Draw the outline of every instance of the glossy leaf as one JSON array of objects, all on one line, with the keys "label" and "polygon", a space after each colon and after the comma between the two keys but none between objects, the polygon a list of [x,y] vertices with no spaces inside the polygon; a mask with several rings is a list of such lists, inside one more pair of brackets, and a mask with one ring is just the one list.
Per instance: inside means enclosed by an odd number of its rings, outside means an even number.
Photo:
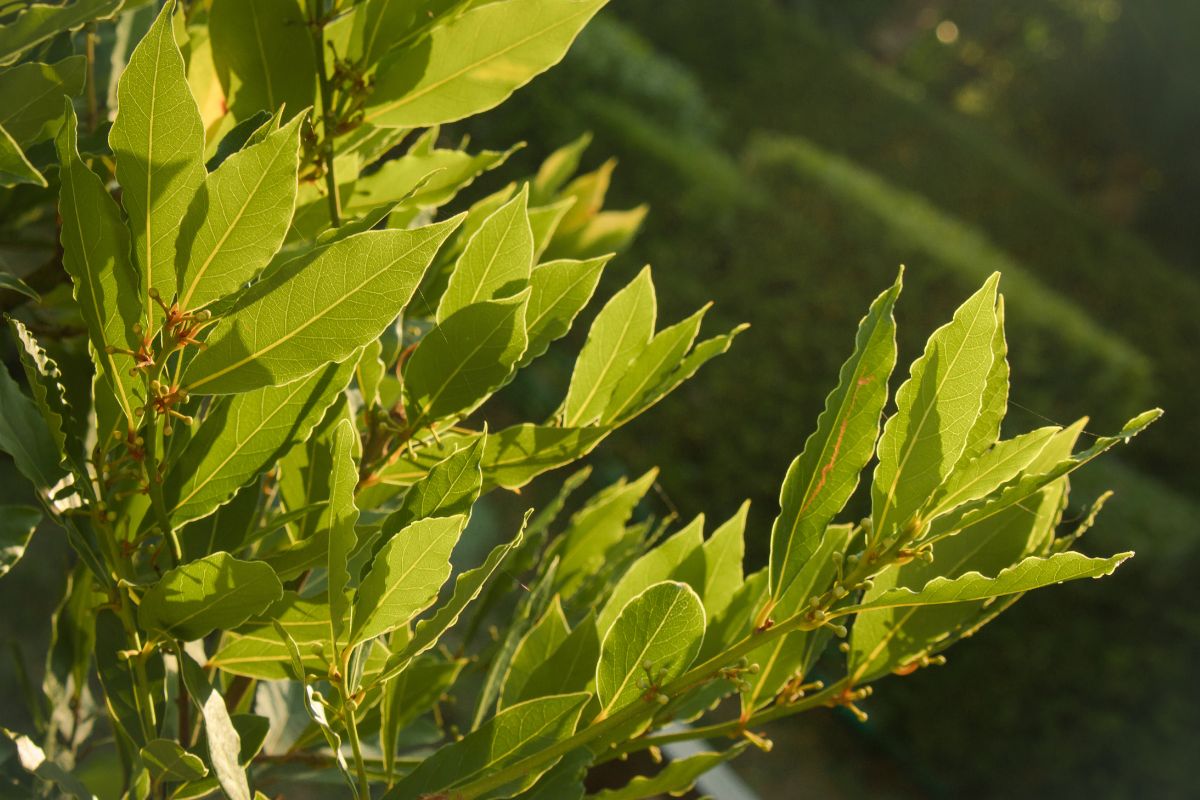
[{"label": "glossy leaf", "polygon": [[526,314],[526,326],[528,345],[520,363],[523,366],[544,353],[551,343],[565,335],[570,329],[576,317],[592,297],[609,258],[605,256],[585,261],[561,260],[541,264],[532,271],[530,278],[531,292]]},{"label": "glossy leaf", "polygon": [[62,377],[57,364],[42,348],[31,332],[17,318],[9,318],[9,325],[18,346],[18,354],[36,406],[50,435],[65,459],[68,453],[75,450],[74,446],[68,449],[67,430],[73,427],[72,414],[67,402],[65,391],[60,381]]},{"label": "glossy leaf", "polygon": [[529,694],[525,690],[530,677],[563,643],[570,631],[560,603],[557,596],[548,609],[521,639],[513,655],[503,681],[497,704],[497,711],[528,698],[552,693]]},{"label": "glossy leaf", "polygon": [[527,210],[528,190],[523,190],[517,196],[490,215],[467,243],[455,266],[438,308],[437,320],[444,321],[454,313],[475,303],[507,297],[517,293],[528,284],[532,268],[534,243]]},{"label": "glossy leaf", "polygon": [[790,465],[781,490],[780,512],[772,527],[770,567],[771,595],[774,604],[785,603],[787,612],[808,599],[797,592],[786,598],[798,577],[816,567],[812,558],[835,515],[840,512],[856,488],[859,476],[874,452],[882,410],[888,395],[888,381],[896,360],[895,323],[892,312],[903,285],[900,278],[874,301],[867,315],[860,321],[854,351],[840,369],[838,386],[826,397],[825,406],[800,455]]},{"label": "glossy leaf", "polygon": [[876,536],[888,536],[893,528],[904,524],[942,482],[959,459],[982,407],[982,398],[994,358],[993,343],[998,325],[995,308],[998,274],[993,274],[985,284],[955,312],[953,319],[932,334],[921,357],[912,363],[909,378],[896,393],[896,413],[886,421],[878,447],[878,461],[872,489],[872,517]]},{"label": "glossy leaf", "polygon": [[210,760],[213,770],[221,788],[231,800],[252,800],[245,771],[239,759],[241,744],[240,736],[234,726],[224,699],[219,692],[209,681],[202,668],[187,653],[179,653],[178,658],[183,679],[192,700],[200,710],[203,719]]},{"label": "glossy leaf", "polygon": [[345,617],[352,609],[345,595],[351,578],[349,561],[357,543],[355,527],[359,517],[359,510],[355,503],[354,492],[358,479],[358,471],[353,452],[358,443],[358,434],[349,420],[342,419],[334,428],[331,450],[331,472],[329,477],[328,540],[326,564],[326,577],[330,609],[330,642],[333,654],[339,653],[341,640],[347,626]]},{"label": "glossy leaf", "polygon": [[482,473],[480,466],[487,438],[485,434],[457,449],[444,460],[434,465],[425,476],[412,485],[405,494],[398,509],[389,516],[384,527],[397,531],[415,521],[427,518],[469,514],[481,491],[482,485]]},{"label": "glossy leaf", "polygon": [[453,314],[426,334],[405,365],[404,374],[404,392],[410,427],[416,429],[424,424],[464,413],[486,398],[505,381],[525,350],[527,342],[524,325],[525,311],[529,295],[528,289],[510,298],[476,303]]},{"label": "glossy leaf", "polygon": [[6,728],[0,728],[1,732],[15,745],[17,760],[22,768],[41,779],[52,784],[67,796],[73,797],[79,800],[97,800],[95,796],[80,779],[56,762],[49,759],[43,749],[27,736],[11,731]]},{"label": "glossy leaf", "polygon": [[[575,693],[537,699],[511,706],[459,741],[446,745],[429,757],[384,796],[385,800],[412,800],[444,794],[452,796],[454,787],[495,771],[569,737],[574,731],[584,707],[590,697],[589,693]],[[503,791],[509,795],[531,785],[552,763],[521,776]]]},{"label": "glossy leaf", "polygon": [[59,207],[63,222],[61,230],[64,267],[72,279],[75,297],[86,324],[99,369],[112,390],[125,417],[132,421],[134,407],[140,404],[134,390],[135,380],[129,375],[134,363],[132,356],[108,351],[110,347],[136,352],[141,343],[134,329],[143,314],[142,291],[139,277],[130,260],[130,239],[119,209],[99,178],[80,159],[77,147],[77,123],[73,109],[68,104],[65,122],[57,138],[61,185]]},{"label": "glossy leaf", "polygon": [[615,387],[624,375],[633,359],[642,352],[651,339],[656,316],[655,294],[649,268],[644,268],[637,277],[608,301],[593,322],[585,344],[577,359],[562,412],[562,426],[589,424],[601,416]]},{"label": "glossy leaf", "polygon": [[0,126],[9,133],[17,144],[24,147],[51,137],[62,118],[64,109],[63,97],[78,96],[84,88],[86,76],[86,57],[72,56],[53,64],[37,63],[25,63],[0,71],[0,96],[6,99],[7,105],[0,110]]},{"label": "glossy leaf", "polygon": [[312,260],[288,263],[246,291],[209,339],[207,348],[196,356],[187,374],[190,391],[200,394],[225,394],[290,382],[331,362],[344,360],[356,349],[380,335],[407,304],[435,252],[462,219],[456,218],[414,230],[369,231],[334,243]]},{"label": "glossy leaf", "polygon": [[21,558],[35,530],[42,520],[42,512],[34,507],[10,505],[0,506],[0,577],[4,576]]},{"label": "glossy leaf", "polygon": [[25,184],[30,184],[41,187],[48,186],[45,178],[30,162],[18,143],[7,130],[0,126],[0,187],[13,187]]},{"label": "glossy leaf", "polygon": [[[681,582],[688,583],[684,575],[689,571],[698,577],[703,578],[703,540],[704,518],[701,514],[682,529],[660,544],[649,550],[630,566],[611,589],[597,620],[597,625],[602,635],[608,632],[613,622],[628,602],[654,584],[673,579]],[[704,591],[703,583],[691,587],[699,592]]]},{"label": "glossy leaf", "polygon": [[600,639],[593,611],[576,624],[564,640],[544,660],[531,671],[520,689],[513,694],[512,703],[539,697],[581,691],[589,687],[595,676],[600,653]]},{"label": "glossy leaf", "polygon": [[604,0],[509,0],[477,7],[436,29],[420,45],[399,50],[380,64],[364,120],[377,126],[418,127],[458,120],[494,107],[535,76],[559,61],[583,26],[604,4]]},{"label": "glossy leaf", "polygon": [[143,627],[183,641],[200,639],[214,630],[235,628],[252,616],[263,611],[282,596],[282,588],[273,570],[264,563],[237,560],[226,553],[217,553],[168,571],[145,594],[138,609],[138,620]]},{"label": "glossy leaf", "polygon": [[285,106],[289,117],[314,104],[316,92],[315,61],[307,23],[300,5],[293,0],[258,0],[248,3],[243,0],[214,0],[210,12],[209,25],[214,63],[230,107],[238,119],[244,119],[261,109],[272,110]]},{"label": "glossy leaf", "polygon": [[638,776],[621,788],[604,790],[590,796],[596,800],[642,800],[666,795],[679,796],[690,790],[698,778],[712,769],[737,757],[749,746],[749,742],[741,742],[721,752],[701,752],[671,761],[652,777]]},{"label": "glossy leaf", "polygon": [[405,625],[413,616],[433,603],[451,571],[449,558],[466,524],[466,516],[457,516],[418,520],[392,536],[377,554],[357,593],[350,639],[352,644],[378,636]]},{"label": "glossy leaf", "polygon": [[0,65],[12,64],[22,52],[58,34],[65,29],[76,28],[91,20],[107,18],[120,8],[124,0],[75,0],[67,5],[55,5],[47,3],[28,3],[8,22],[0,27]]},{"label": "glossy leaf", "polygon": [[291,221],[296,198],[299,149],[298,131],[304,115],[297,115],[291,122],[261,141],[234,154],[206,178],[188,209],[179,232],[178,284],[180,306],[185,309],[197,309],[233,291],[257,275],[269,262],[282,243]]},{"label": "glossy leaf", "polygon": [[[184,62],[173,33],[172,24],[175,2],[165,3],[151,27],[134,50],[117,86],[118,113],[108,138],[116,160],[116,175],[122,187],[121,200],[129,218],[135,264],[140,269],[142,291],[156,289],[167,303],[176,293],[176,239],[188,207],[205,178],[203,124],[186,79]],[[150,321],[162,316],[162,312],[147,294],[139,298]]]},{"label": "glossy leaf", "polygon": [[301,651],[303,666],[308,673],[327,674],[330,664],[328,648],[330,625],[330,607],[325,594],[310,598],[301,598],[293,591],[285,591],[281,599],[272,605],[259,617],[251,620],[226,636],[221,647],[210,660],[212,664],[231,674],[273,680],[296,676],[286,668],[291,661],[285,640],[277,633],[276,625],[281,626]]},{"label": "glossy leaf", "polygon": [[703,605],[696,593],[685,584],[667,581],[650,587],[627,603],[603,639],[596,675],[596,692],[601,705],[601,716],[606,716],[634,702],[654,702],[649,690],[639,687],[639,680],[645,679],[653,686],[661,687],[683,674],[699,652],[704,634],[705,620]]},{"label": "glossy leaf", "polygon": [[11,455],[18,470],[43,494],[48,494],[66,474],[60,465],[61,454],[44,420],[32,400],[24,394],[5,368],[0,368],[0,450]]},{"label": "glossy leaf", "polygon": [[340,364],[331,364],[307,377],[281,386],[268,386],[225,399],[203,420],[182,452],[174,462],[164,482],[164,492],[173,521],[178,524],[204,517],[231,499],[238,490],[270,468],[289,446],[305,440],[350,380],[351,366],[348,360]]},{"label": "glossy leaf", "polygon": [[188,781],[199,780],[207,775],[208,769],[199,757],[186,751],[176,741],[160,738],[151,741],[141,748],[141,757],[154,778],[161,781]]}]

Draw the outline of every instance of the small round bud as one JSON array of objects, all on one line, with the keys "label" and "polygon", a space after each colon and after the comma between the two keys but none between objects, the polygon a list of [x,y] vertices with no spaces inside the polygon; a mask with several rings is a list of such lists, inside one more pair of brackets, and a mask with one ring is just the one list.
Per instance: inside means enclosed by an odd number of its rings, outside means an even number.
[{"label": "small round bud", "polygon": [[656,702],[660,705],[664,706],[668,703],[670,698],[665,694],[660,693],[656,697]]}]

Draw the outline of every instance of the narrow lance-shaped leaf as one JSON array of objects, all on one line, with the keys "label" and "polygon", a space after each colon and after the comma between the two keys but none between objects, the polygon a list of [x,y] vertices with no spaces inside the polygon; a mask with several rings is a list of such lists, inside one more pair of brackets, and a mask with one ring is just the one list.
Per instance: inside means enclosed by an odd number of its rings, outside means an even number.
[{"label": "narrow lance-shaped leaf", "polygon": [[66,399],[65,390],[60,382],[61,374],[57,365],[42,348],[31,332],[17,318],[9,318],[9,325],[18,344],[18,354],[37,408],[44,420],[48,431],[64,458],[75,448],[68,448],[67,432],[72,415]]},{"label": "narrow lance-shaped leaf", "polygon": [[74,295],[86,324],[98,366],[126,418],[132,421],[134,407],[139,403],[133,388],[138,381],[129,374],[135,363],[131,354],[112,352],[113,347],[131,353],[140,347],[141,340],[134,330],[142,315],[141,292],[138,276],[129,259],[130,247],[129,234],[121,218],[120,211],[100,180],[80,159],[77,147],[77,121],[72,107],[67,103],[64,125],[57,138],[61,185],[59,209],[62,217],[61,240],[63,248],[63,265],[72,278]]},{"label": "narrow lance-shaped leaf", "polygon": [[630,601],[620,613],[603,640],[596,675],[596,689],[603,718],[635,702],[655,702],[654,691],[682,675],[692,663],[701,648],[705,626],[705,617],[702,603],[693,589],[682,583],[667,581],[652,586]]},{"label": "narrow lance-shaped leaf", "polygon": [[10,453],[19,472],[32,483],[43,497],[48,496],[66,474],[60,464],[61,454],[34,402],[25,395],[10,375],[6,367],[0,365],[0,451]]},{"label": "narrow lance-shaped leaf", "polygon": [[252,800],[245,771],[239,760],[241,741],[230,717],[225,700],[208,679],[203,669],[186,652],[178,652],[177,656],[183,679],[190,696],[201,712],[212,766],[220,786],[231,800]]},{"label": "narrow lance-shaped leaf", "polygon": [[151,741],[141,748],[141,757],[155,779],[178,782],[198,780],[206,776],[208,771],[200,757],[186,751],[177,743],[172,740],[159,738]]},{"label": "narrow lance-shaped leaf", "polygon": [[419,520],[392,536],[380,550],[357,593],[350,642],[354,644],[388,632],[404,625],[416,614],[433,603],[451,571],[450,556],[466,524],[466,516],[457,516]]},{"label": "narrow lance-shaped leaf", "polygon": [[533,239],[527,206],[528,190],[524,188],[518,195],[491,214],[469,240],[452,273],[438,308],[437,319],[441,322],[457,311],[477,302],[509,296],[521,290],[529,282],[533,257]]},{"label": "narrow lance-shaped leaf", "polygon": [[534,269],[530,277],[531,292],[526,314],[527,348],[520,362],[521,367],[544,353],[551,343],[565,335],[570,329],[576,317],[592,297],[610,255],[585,261],[561,260],[544,263]]},{"label": "narrow lance-shaped leaf", "polygon": [[1132,552],[1121,553],[1108,558],[1090,558],[1076,552],[1062,552],[1045,558],[1031,556],[991,577],[973,571],[953,579],[943,577],[935,578],[919,590],[900,588],[889,590],[868,601],[839,610],[843,615],[867,610],[919,605],[967,602],[1018,593],[1081,578],[1097,578],[1109,575],[1123,562],[1133,556]]},{"label": "narrow lance-shaped leaf", "polygon": [[463,514],[468,515],[482,489],[482,474],[480,466],[487,438],[486,432],[455,450],[450,456],[434,465],[424,477],[412,485],[403,498],[399,508],[389,516],[388,524],[398,531],[412,522],[430,517]]},{"label": "narrow lance-shaped leaf", "polygon": [[9,730],[1,727],[0,732],[10,740],[16,748],[17,760],[21,767],[28,772],[53,785],[66,795],[82,800],[97,800],[95,796],[80,779],[56,762],[49,759],[43,749],[27,736]]},{"label": "narrow lance-shaped leaf", "polygon": [[413,659],[432,648],[448,630],[455,625],[465,608],[477,598],[484,586],[512,551],[520,546],[524,533],[519,533],[512,541],[494,547],[481,566],[462,572],[456,579],[451,597],[430,617],[417,623],[410,640],[403,649],[389,658],[379,679],[381,682],[391,678],[405,669]]},{"label": "narrow lance-shaped leaf", "polygon": [[348,360],[340,364],[332,364],[308,377],[280,386],[269,386],[228,398],[203,420],[183,451],[172,464],[164,481],[164,492],[172,519],[177,524],[202,518],[230,500],[239,489],[270,468],[289,445],[305,440],[349,381],[351,366]]},{"label": "narrow lance-shaped leaf", "polygon": [[601,416],[614,389],[635,357],[646,347],[652,336],[657,312],[654,288],[649,267],[645,267],[638,276],[609,300],[593,322],[586,342],[577,359],[562,410],[561,424],[566,427],[589,424]]},{"label": "narrow lance-shaped leaf", "polygon": [[406,363],[404,370],[404,392],[410,427],[415,430],[428,423],[466,413],[502,385],[524,352],[527,344],[524,321],[529,293],[527,289],[516,296],[500,300],[475,303],[455,313],[427,333]]},{"label": "narrow lance-shaped leaf", "polygon": [[[453,788],[489,774],[571,736],[590,694],[583,692],[537,699],[511,706],[459,741],[446,745],[429,757],[384,796],[385,800],[417,800],[424,797],[453,796]],[[508,796],[531,784],[554,764],[547,764],[524,774],[504,790],[503,796]]]},{"label": "narrow lance-shaped leaf", "polygon": [[520,640],[510,662],[502,683],[497,704],[499,710],[531,697],[523,692],[531,675],[563,642],[569,636],[569,628],[559,600],[557,596],[546,611]]},{"label": "narrow lance-shaped leaf", "polygon": [[349,559],[357,542],[355,526],[360,514],[353,497],[358,478],[358,471],[354,459],[354,447],[357,443],[357,433],[350,420],[342,419],[334,429],[331,458],[332,472],[329,478],[329,534],[326,566],[330,614],[330,643],[334,654],[339,653],[339,644],[346,627],[345,615],[352,611],[346,594],[350,580]]},{"label": "narrow lance-shaped leaf", "polygon": [[704,317],[711,304],[707,304],[689,317],[658,332],[642,352],[636,355],[625,373],[613,388],[600,419],[602,424],[613,424],[624,419],[628,415],[644,407],[648,399],[663,382],[670,373],[677,369],[695,341]]},{"label": "narrow lance-shaped leaf", "polygon": [[261,141],[233,155],[205,180],[188,209],[179,232],[178,282],[180,307],[184,309],[196,309],[233,291],[259,273],[269,262],[282,243],[291,221],[296,199],[299,150],[298,130],[305,115],[297,115],[290,123]]},{"label": "narrow lance-shaped leaf", "polygon": [[896,393],[896,413],[886,422],[878,447],[878,460],[872,490],[872,517],[875,537],[888,536],[892,528],[906,523],[944,479],[958,461],[966,445],[968,435],[977,421],[994,355],[992,347],[997,326],[996,291],[999,276],[997,272],[955,312],[953,319],[933,333],[922,356],[912,363],[909,378]]},{"label": "narrow lance-shaped leaf", "polygon": [[[174,36],[172,22],[176,2],[167,2],[134,51],[118,83],[118,113],[108,138],[116,159],[116,174],[122,188],[122,202],[128,215],[133,238],[134,261],[140,270],[143,290],[156,289],[167,303],[176,294],[176,239],[188,205],[205,179],[203,123],[185,75],[185,65]],[[148,295],[141,298],[147,321],[162,313]]]},{"label": "narrow lance-shaped leaf", "polygon": [[246,291],[209,339],[207,348],[196,356],[187,373],[188,388],[198,394],[222,394],[287,383],[333,361],[341,361],[370,340],[377,338],[409,301],[424,272],[440,245],[462,220],[458,217],[414,230],[369,231],[335,242],[310,261],[302,260],[285,265]]},{"label": "narrow lance-shaped leaf", "polygon": [[377,126],[420,127],[458,120],[494,107],[535,76],[559,61],[583,26],[604,4],[606,0],[512,0],[480,6],[437,28],[421,44],[400,49],[383,61],[377,72],[374,89],[368,99],[364,121]]},{"label": "narrow lance-shaped leaf", "polygon": [[[815,431],[807,438],[802,453],[793,461],[784,480],[780,498],[780,512],[771,530],[770,589],[773,604],[782,603],[801,574],[819,567],[812,558],[834,516],[839,513],[855,490],[860,474],[872,456],[879,430],[880,416],[888,394],[887,384],[896,360],[894,307],[902,287],[902,275],[893,286],[877,297],[866,316],[859,323],[854,352],[840,369],[838,385],[827,397]],[[809,598],[789,596],[786,611]]]},{"label": "narrow lance-shaped leaf", "polygon": [[956,467],[936,493],[929,498],[922,513],[931,518],[987,495],[1019,475],[1030,466],[1054,436],[1063,429],[1057,426],[1047,426],[996,444],[973,459]]},{"label": "narrow lance-shaped leaf", "polygon": [[202,638],[214,630],[235,628],[282,597],[282,587],[273,570],[264,563],[238,560],[227,553],[217,553],[168,571],[145,594],[138,609],[139,624],[144,628],[179,640],[190,641]]},{"label": "narrow lance-shaped leaf", "polygon": [[998,440],[1002,422],[1007,412],[1010,376],[1007,358],[1007,344],[1005,331],[1004,296],[999,294],[996,307],[997,325],[992,344],[993,360],[986,382],[979,415],[967,438],[967,442],[962,455],[963,460],[975,459]]},{"label": "narrow lance-shaped leaf", "polygon": [[722,752],[703,752],[670,761],[663,769],[651,777],[637,776],[623,787],[616,789],[607,789],[590,796],[596,800],[642,800],[666,795],[679,796],[691,789],[697,779],[714,768],[737,757],[749,746],[749,742],[741,742]]}]

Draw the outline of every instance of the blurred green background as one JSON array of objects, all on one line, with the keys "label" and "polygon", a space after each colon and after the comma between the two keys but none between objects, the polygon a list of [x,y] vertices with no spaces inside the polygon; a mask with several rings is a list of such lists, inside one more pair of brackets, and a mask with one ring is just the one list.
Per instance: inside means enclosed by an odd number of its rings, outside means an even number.
[{"label": "blurred green background", "polygon": [[[684,517],[702,510],[719,520],[752,497],[750,558],[762,562],[781,477],[810,430],[869,301],[906,264],[906,289],[899,308],[902,365],[914,358],[923,340],[991,270],[1003,271],[1014,387],[1009,432],[1091,415],[1088,431],[1108,432],[1141,407],[1163,405],[1166,419],[1119,456],[1091,466],[1074,481],[1070,522],[1106,487],[1116,490],[1085,550],[1135,549],[1139,556],[1111,579],[1058,588],[1027,599],[976,639],[949,651],[949,665],[882,682],[868,705],[867,725],[821,711],[772,728],[775,753],[742,759],[737,768],[764,798],[807,792],[823,797],[1178,797],[1196,792],[1191,760],[1200,737],[1200,691],[1193,676],[1200,652],[1199,557],[1194,533],[1200,472],[1191,466],[1200,418],[1192,409],[1200,390],[1200,244],[1195,229],[1200,203],[1200,4],[1190,0],[1008,0],[856,0],[662,0],[614,3],[583,35],[563,64],[515,96],[503,109],[461,129],[488,147],[524,139],[523,164],[531,168],[551,149],[588,130],[596,135],[584,167],[617,157],[609,206],[651,205],[643,233],[605,278],[615,287],[647,261],[655,266],[663,318],[672,321],[712,298],[716,324],[753,323],[730,353],[599,451],[601,473],[663,466],[662,488]],[[564,353],[520,386],[520,403],[549,412],[571,366]]]}]

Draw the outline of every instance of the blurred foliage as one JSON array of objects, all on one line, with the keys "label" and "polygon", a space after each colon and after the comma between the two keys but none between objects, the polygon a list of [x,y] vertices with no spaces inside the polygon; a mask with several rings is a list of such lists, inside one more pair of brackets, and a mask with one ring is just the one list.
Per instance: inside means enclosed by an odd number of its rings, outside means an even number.
[{"label": "blurred foliage", "polygon": [[[618,282],[649,260],[674,282],[663,316],[677,319],[699,299],[716,295],[715,319],[753,323],[731,356],[606,448],[609,471],[662,464],[665,493],[684,515],[703,506],[720,516],[752,497],[751,529],[765,531],[777,507],[771,480],[800,448],[862,307],[901,262],[908,264],[907,283],[924,302],[900,309],[900,331],[929,328],[972,281],[998,267],[1010,298],[1015,420],[1024,425],[1069,421],[1103,397],[1114,418],[1151,398],[1169,411],[1161,430],[1149,433],[1130,464],[1098,467],[1077,479],[1068,518],[1079,515],[1105,485],[1118,489],[1093,533],[1095,549],[1120,541],[1139,550],[1139,563],[1111,584],[1028,601],[942,668],[899,680],[872,704],[873,720],[836,754],[901,779],[885,782],[894,796],[1127,796],[1149,792],[1175,796],[1191,787],[1186,755],[1198,723],[1180,710],[1200,703],[1186,676],[1200,650],[1195,587],[1183,577],[1199,561],[1193,532],[1200,478],[1182,444],[1200,437],[1200,418],[1187,411],[1200,386],[1200,361],[1193,345],[1200,333],[1200,282],[1162,256],[1194,258],[1164,226],[1147,224],[1147,209],[1162,203],[1186,208],[1192,184],[1153,177],[1185,169],[1194,148],[1161,147],[1191,116],[1170,111],[1191,101],[1196,69],[1158,79],[1149,38],[1184,34],[1143,28],[1145,9],[1086,0],[995,5],[959,2],[777,3],[667,2],[619,7],[587,31],[562,67],[513,99],[509,112],[470,129],[485,144],[525,137],[529,162],[586,129],[596,132],[595,150],[620,157],[611,193],[617,205],[648,201],[652,209],[637,243],[605,279]],[[813,757],[797,768],[817,775],[756,774],[766,793],[809,783],[850,796],[869,790]],[[541,388],[563,381],[570,365],[550,357],[531,380],[514,388],[514,400],[546,407]],[[1139,214],[1114,215],[1085,179],[1120,186],[1139,196]],[[826,724],[805,720],[780,741],[813,741]],[[1105,67],[1130,63],[1140,77],[1116,84]],[[731,413],[742,419],[736,439],[719,434]],[[901,362],[916,356],[918,343],[901,339]],[[951,703],[935,702],[934,685],[946,687]],[[882,739],[907,743],[880,751]]]}]

